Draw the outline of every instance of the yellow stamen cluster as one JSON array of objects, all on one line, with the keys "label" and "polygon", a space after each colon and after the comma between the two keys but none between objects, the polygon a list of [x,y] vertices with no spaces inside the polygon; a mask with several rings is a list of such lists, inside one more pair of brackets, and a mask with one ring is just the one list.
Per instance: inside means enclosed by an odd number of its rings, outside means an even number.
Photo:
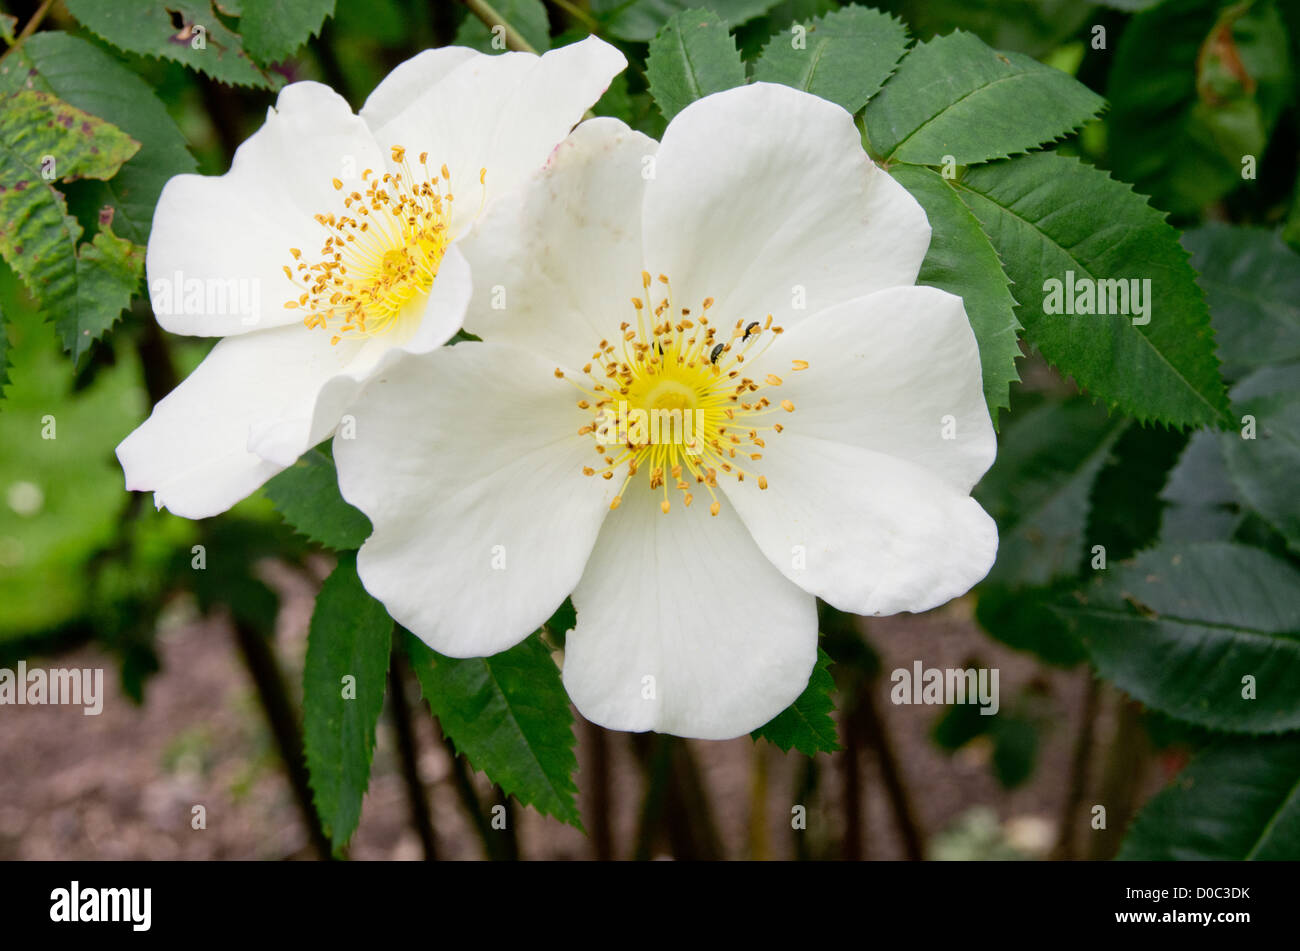
[{"label": "yellow stamen cluster", "polygon": [[[318,213],[314,219],[327,231],[317,264],[307,264],[299,248],[290,248],[294,264],[284,266],[285,275],[302,291],[297,298],[284,303],[287,309],[305,309],[304,325],[329,330],[334,345],[346,336],[362,337],[385,333],[399,324],[408,304],[429,292],[451,238],[450,223],[453,198],[447,166],[430,174],[427,152],[419,154],[419,177],[410,169],[403,146],[392,146],[391,155],[397,170],[378,176],[369,168],[362,173],[365,191],[350,191],[343,197],[343,213]],[[344,182],[332,179],[334,190],[343,192]]]},{"label": "yellow stamen cluster", "polygon": [[[782,423],[766,421],[769,415],[795,411],[792,400],[770,398],[761,391],[782,386],[783,380],[771,372],[758,379],[744,376],[744,363],[756,360],[783,331],[768,314],[764,321],[739,319],[729,330],[712,324],[707,314],[715,300],[706,297],[698,314],[674,306],[668,277],[658,275],[664,294],[657,304],[652,302],[653,279],[647,271],[642,273],[642,296],[631,298],[637,322],[623,322],[615,339],[601,340],[583,370],[585,381],[570,380],[584,394],[576,406],[593,414],[593,422],[579,428],[579,435],[592,434],[603,464],[583,468],[585,476],[612,479],[618,469],[626,469],[623,484],[610,509],[618,508],[633,476],[644,470],[651,490],[663,490],[662,512],[670,512],[669,485],[681,493],[684,506],[694,501],[692,490],[703,484],[711,499],[710,512],[716,516],[722,507],[715,491],[720,473],[741,481],[751,478],[764,490],[768,480],[747,467],[762,459],[765,434],[782,432]],[[807,361],[792,362],[792,371],[807,369]],[[565,378],[565,373],[557,368],[556,377]]]}]

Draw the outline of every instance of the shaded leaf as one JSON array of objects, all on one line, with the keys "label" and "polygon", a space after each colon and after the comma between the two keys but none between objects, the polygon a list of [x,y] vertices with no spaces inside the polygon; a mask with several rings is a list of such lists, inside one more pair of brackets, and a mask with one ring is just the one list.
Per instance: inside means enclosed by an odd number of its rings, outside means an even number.
[{"label": "shaded leaf", "polygon": [[1277,732],[1300,728],[1300,710],[1294,702],[1294,686],[1300,679],[1300,571],[1259,549],[1225,542],[1151,548],[1131,563],[1110,568],[1094,586],[1062,601],[1058,609],[1082,640],[1100,674],[1139,701],[1170,716],[1212,729],[1233,732]]},{"label": "shaded leaf", "polygon": [[1224,740],[1199,754],[1167,787],[1147,804],[1136,819],[1121,848],[1117,859],[1147,861],[1227,860],[1293,860],[1300,855],[1300,735],[1279,737]]},{"label": "shaded leaf", "polygon": [[758,16],[775,6],[781,0],[594,0],[591,10],[605,23],[605,32],[618,39],[649,42],[671,20],[684,10],[705,10],[729,27],[734,27]]},{"label": "shaded leaf", "polygon": [[1182,243],[1191,253],[1192,266],[1200,273],[1196,280],[1205,293],[1225,374],[1236,376],[1263,364],[1300,359],[1300,257],[1273,231],[1212,222],[1183,234]]}]

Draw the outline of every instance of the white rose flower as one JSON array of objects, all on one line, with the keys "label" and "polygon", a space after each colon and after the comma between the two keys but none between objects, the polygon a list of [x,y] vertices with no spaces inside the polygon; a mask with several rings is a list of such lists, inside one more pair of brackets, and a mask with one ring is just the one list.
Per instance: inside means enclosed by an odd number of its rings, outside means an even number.
[{"label": "white rose flower", "polygon": [[146,256],[151,298],[161,327],[175,334],[224,337],[201,364],[116,450],[130,490],[154,491],[157,506],[194,519],[223,512],[335,431],[361,384],[400,353],[424,353],[440,346],[459,330],[471,292],[470,272],[459,246],[486,202],[515,188],[538,168],[627,62],[619,50],[593,37],[542,56],[515,52],[492,57],[460,46],[429,50],[400,65],[375,89],[358,115],[329,87],[309,81],[285,86],[262,128],[237,149],[229,173],[219,177],[181,175],[169,181],[160,197]]},{"label": "white rose flower", "polygon": [[995,438],[982,392],[978,347],[959,297],[914,283],[931,235],[922,207],[864,153],[852,117],[837,105],[782,86],[755,84],[699,99],[672,120],[660,145],[612,119],[580,124],[532,184],[493,206],[465,247],[477,284],[466,327],[484,338],[402,360],[375,379],[356,402],[357,438],[334,445],[343,495],[372,519],[375,531],[358,554],[360,578],[396,619],[438,651],[454,657],[487,655],[510,647],[539,627],[571,593],[578,620],[564,651],[563,680],[582,715],[609,728],[727,739],[761,726],[795,700],[807,684],[817,651],[816,596],[845,611],[868,615],[927,610],[965,592],[988,572],[998,547],[994,522],[968,494],[995,457]]}]

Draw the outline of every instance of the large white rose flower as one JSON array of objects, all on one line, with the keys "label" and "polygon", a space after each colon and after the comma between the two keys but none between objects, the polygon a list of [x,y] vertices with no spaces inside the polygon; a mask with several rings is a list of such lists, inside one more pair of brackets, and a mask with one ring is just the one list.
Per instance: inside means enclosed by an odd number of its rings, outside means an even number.
[{"label": "large white rose flower", "polygon": [[[851,116],[838,106],[783,86],[756,84],[706,97],[678,114],[659,144],[612,119],[580,124],[532,184],[492,208],[466,246],[476,283],[466,327],[485,339],[402,360],[375,379],[356,402],[357,438],[334,445],[342,492],[375,523],[357,563],[363,583],[397,619],[441,653],[484,656],[512,646],[540,626],[570,593],[578,616],[565,648],[563,679],[585,717],[610,728],[726,739],[760,726],[795,700],[807,684],[817,650],[816,596],[848,612],[870,615],[930,609],[966,591],[988,572],[997,550],[996,525],[968,494],[995,457],[995,438],[982,392],[977,344],[959,297],[914,284],[931,235],[922,207],[865,155]],[[657,409],[664,424],[652,439],[634,419]]]},{"label": "large white rose flower", "polygon": [[460,46],[428,50],[397,67],[371,94],[358,115],[326,85],[298,82],[283,88],[263,127],[237,150],[230,171],[219,178],[185,174],[169,181],[160,197],[146,256],[151,298],[161,327],[173,333],[224,337],[195,371],[117,449],[129,490],[154,490],[156,505],[195,519],[223,512],[333,432],[361,384],[400,352],[428,353],[459,330],[471,292],[470,272],[459,246],[486,202],[515,188],[540,166],[627,62],[613,46],[591,38],[541,56],[514,52],[492,57]]}]

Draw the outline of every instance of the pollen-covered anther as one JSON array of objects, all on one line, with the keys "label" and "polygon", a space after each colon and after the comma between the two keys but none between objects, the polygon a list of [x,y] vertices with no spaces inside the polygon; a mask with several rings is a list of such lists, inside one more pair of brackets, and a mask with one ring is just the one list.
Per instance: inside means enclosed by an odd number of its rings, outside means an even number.
[{"label": "pollen-covered anther", "polygon": [[418,312],[408,306],[428,294],[453,236],[450,229],[452,201],[449,170],[443,165],[440,175],[427,169],[428,153],[420,153],[418,174],[408,165],[405,147],[394,144],[389,152],[396,170],[378,175],[370,168],[360,175],[365,190],[346,190],[341,178],[330,179],[334,191],[343,193],[343,209],[314,215],[326,234],[316,264],[303,262],[301,249],[289,249],[294,263],[284,270],[301,293],[283,306],[305,311],[304,325],[329,331],[334,344],[346,338],[367,337],[389,332]]},{"label": "pollen-covered anther", "polygon": [[[717,493],[719,471],[743,483],[747,476],[764,490],[768,479],[744,467],[763,458],[764,434],[783,430],[780,423],[769,424],[765,417],[781,409],[793,413],[794,405],[788,398],[776,405],[759,391],[785,383],[776,373],[765,373],[760,378],[740,375],[739,368],[760,358],[783,328],[773,326],[771,314],[760,320],[737,319],[729,329],[711,321],[709,313],[717,301],[708,296],[690,319],[692,309],[676,307],[668,275],[641,271],[641,295],[631,297],[633,319],[622,321],[613,342],[602,338],[583,371],[586,381],[556,373],[583,392],[576,407],[592,414],[593,421],[578,432],[592,435],[604,460],[604,468],[583,467],[584,475],[610,479],[617,472],[624,480],[609,507],[617,509],[637,472],[645,469],[645,486],[662,496],[658,506],[665,515],[671,513],[670,488],[682,493],[683,507],[689,507],[694,499],[691,488],[702,484],[711,497],[710,514],[716,516],[722,508]],[[807,369],[807,361],[798,360],[793,369]]]}]

